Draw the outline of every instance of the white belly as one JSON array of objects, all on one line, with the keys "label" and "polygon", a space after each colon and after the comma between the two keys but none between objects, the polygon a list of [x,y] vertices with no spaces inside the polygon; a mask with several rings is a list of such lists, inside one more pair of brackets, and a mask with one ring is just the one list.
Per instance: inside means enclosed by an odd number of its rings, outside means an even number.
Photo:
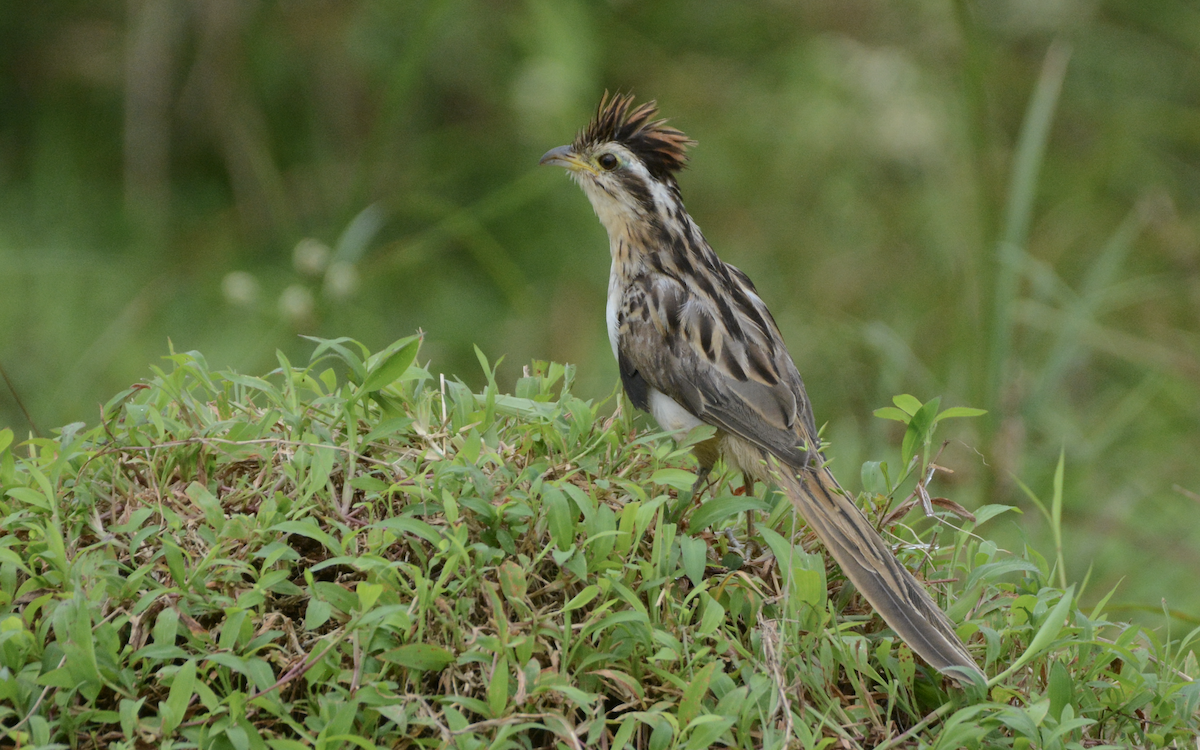
[{"label": "white belly", "polygon": [[619,330],[618,313],[622,304],[622,289],[615,275],[610,273],[610,281],[606,304],[606,322],[608,334],[614,358],[619,360],[618,353],[618,336]]},{"label": "white belly", "polygon": [[650,388],[648,399],[649,411],[663,430],[671,432],[677,440],[682,439],[687,432],[703,423],[688,411],[676,401],[655,388]]}]

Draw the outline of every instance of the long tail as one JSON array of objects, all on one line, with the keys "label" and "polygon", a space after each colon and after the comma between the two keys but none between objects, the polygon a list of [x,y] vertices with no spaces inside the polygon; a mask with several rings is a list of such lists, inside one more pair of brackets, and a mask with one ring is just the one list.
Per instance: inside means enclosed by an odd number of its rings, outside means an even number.
[{"label": "long tail", "polygon": [[802,471],[797,475],[783,467],[779,472],[781,483],[796,509],[818,535],[847,577],[893,630],[918,654],[937,670],[962,680],[962,675],[947,671],[951,667],[963,667],[987,679],[956,634],[953,625],[922,586],[894,555],[866,517],[844,492],[829,471],[824,467]]}]

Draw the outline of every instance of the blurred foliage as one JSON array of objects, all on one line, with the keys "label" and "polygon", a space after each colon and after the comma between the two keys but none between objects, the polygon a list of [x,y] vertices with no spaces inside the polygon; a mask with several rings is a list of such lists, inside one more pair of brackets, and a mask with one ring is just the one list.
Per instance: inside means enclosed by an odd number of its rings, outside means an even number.
[{"label": "blurred foliage", "polygon": [[[547,357],[579,365],[578,392],[600,397],[617,381],[602,322],[607,243],[583,196],[554,171],[535,168],[540,153],[573,137],[606,87],[658,99],[666,116],[700,142],[681,184],[689,207],[718,252],[756,279],[798,362],[839,466],[855,467],[901,434],[870,414],[901,391],[989,409],[990,423],[962,426],[939,461],[957,473],[937,480],[958,501],[1028,503],[1012,478],[1047,487],[1062,449],[1066,457],[1063,548],[1073,579],[1095,566],[1086,600],[1125,578],[1118,601],[1200,612],[1199,408],[1200,12],[1194,3],[1069,0],[634,3],[573,0],[384,2],[168,0],[0,3],[0,362],[40,428],[99,417],[98,404],[136,380],[168,349],[202,349],[213,364],[255,372],[273,367],[275,348],[295,358],[308,347],[296,334],[350,335],[377,347],[419,327],[427,331],[425,355],[479,386],[471,344],[513,363]],[[1036,513],[993,535],[1012,548],[1050,533]],[[7,389],[0,396],[0,426],[31,430]],[[1018,159],[1023,122],[1046,126],[1044,151],[1032,137]],[[1040,80],[1047,110],[1026,119]],[[500,383],[515,383],[519,368],[501,364]]]}]

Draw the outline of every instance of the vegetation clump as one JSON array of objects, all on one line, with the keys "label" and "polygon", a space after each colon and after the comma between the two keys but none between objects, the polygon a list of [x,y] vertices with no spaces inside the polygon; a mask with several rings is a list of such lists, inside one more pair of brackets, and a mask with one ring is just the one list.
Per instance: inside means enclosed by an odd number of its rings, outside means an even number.
[{"label": "vegetation clump", "polygon": [[[703,499],[692,498],[689,447],[639,429],[628,405],[586,402],[572,394],[572,367],[535,362],[509,395],[498,392],[494,368],[479,354],[489,385],[480,393],[417,365],[418,336],[374,354],[349,339],[319,340],[309,365],[296,368],[280,354],[278,369],[263,378],[210,370],[200,353],[171,354],[170,367],[108,401],[96,428],[68,424],[56,438],[15,442],[11,430],[0,430],[0,747],[401,748],[747,748],[1191,746],[1200,728],[1195,631],[1178,642],[1105,618],[1106,597],[1085,613],[1061,570],[1031,548],[1010,554],[974,531],[1009,507],[985,505],[963,529],[936,523],[918,535],[903,523],[905,493],[923,497],[937,421],[966,414],[904,396],[880,414],[907,424],[899,472],[882,462],[864,465],[865,505],[948,612],[993,680],[960,689],[914,660],[827,563],[784,498],[760,487],[757,497],[722,477]],[[1061,497],[1061,464],[1047,514],[1055,520]]]}]

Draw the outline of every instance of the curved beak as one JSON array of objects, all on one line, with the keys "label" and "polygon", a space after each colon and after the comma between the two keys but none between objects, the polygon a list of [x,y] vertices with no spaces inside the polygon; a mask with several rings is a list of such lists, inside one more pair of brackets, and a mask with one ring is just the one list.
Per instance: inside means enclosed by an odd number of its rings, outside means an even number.
[{"label": "curved beak", "polygon": [[555,164],[572,171],[593,171],[588,163],[572,150],[572,146],[564,145],[552,149],[545,153],[539,161],[539,165]]}]

